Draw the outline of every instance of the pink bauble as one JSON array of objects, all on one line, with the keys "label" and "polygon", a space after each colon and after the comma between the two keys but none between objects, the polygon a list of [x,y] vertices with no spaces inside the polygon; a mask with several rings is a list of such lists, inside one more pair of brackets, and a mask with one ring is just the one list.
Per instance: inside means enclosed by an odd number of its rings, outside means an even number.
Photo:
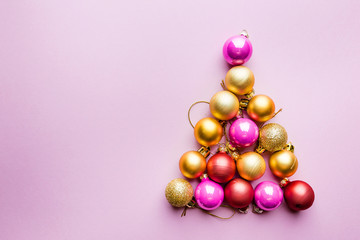
[{"label": "pink bauble", "polygon": [[230,37],[225,43],[223,47],[223,54],[225,59],[229,64],[234,65],[239,65],[243,64],[249,60],[252,54],[252,45],[247,36],[243,35],[235,35],[237,36]]},{"label": "pink bauble", "polygon": [[205,175],[202,179],[200,184],[196,187],[194,195],[195,199],[197,203],[202,209],[209,210],[213,210],[217,208],[222,204],[224,197],[224,192],[222,187],[218,184],[208,179],[209,178]]},{"label": "pink bauble", "polygon": [[273,210],[279,207],[281,204],[283,200],[283,192],[279,185],[273,182],[269,181],[265,181],[260,183],[256,186],[254,193],[254,200],[256,205],[260,208],[264,210],[269,211]]},{"label": "pink bauble", "polygon": [[257,140],[259,136],[259,130],[257,126],[252,120],[244,118],[240,118],[233,122],[229,129],[229,137],[232,144],[238,147],[248,147],[254,144]]}]

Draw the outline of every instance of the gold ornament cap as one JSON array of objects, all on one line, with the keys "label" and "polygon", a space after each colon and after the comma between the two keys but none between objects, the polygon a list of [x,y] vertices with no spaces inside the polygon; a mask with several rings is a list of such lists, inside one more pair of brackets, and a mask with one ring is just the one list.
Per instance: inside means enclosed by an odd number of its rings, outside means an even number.
[{"label": "gold ornament cap", "polygon": [[183,207],[185,206],[192,200],[193,196],[193,189],[190,183],[187,181],[183,179],[178,178],[173,180],[166,186],[165,193],[165,195],[167,200],[172,206],[177,207]]}]

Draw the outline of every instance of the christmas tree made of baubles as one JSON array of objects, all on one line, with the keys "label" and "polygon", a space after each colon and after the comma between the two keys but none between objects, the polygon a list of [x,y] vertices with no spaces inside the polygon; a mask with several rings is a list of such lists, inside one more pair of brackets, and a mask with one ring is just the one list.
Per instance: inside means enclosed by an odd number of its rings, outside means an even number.
[{"label": "christmas tree made of baubles", "polygon": [[[312,187],[304,181],[289,181],[288,177],[292,176],[298,168],[298,161],[294,153],[294,146],[288,142],[288,137],[285,128],[276,123],[265,123],[276,115],[274,101],[266,95],[255,95],[253,90],[254,82],[254,73],[248,68],[241,65],[248,61],[252,54],[252,46],[248,38],[248,32],[244,31],[239,35],[233,36],[226,41],[223,47],[223,54],[226,61],[233,66],[227,73],[221,84],[224,90],[216,93],[209,102],[210,111],[214,118],[207,117],[198,121],[194,128],[194,135],[201,148],[197,151],[189,151],[182,155],[179,162],[180,172],[188,179],[201,178],[200,182],[194,191],[191,185],[187,180],[179,178],[173,180],[166,186],[165,195],[169,203],[175,207],[184,207],[183,216],[188,208],[198,208],[211,215],[216,216],[208,212],[222,206],[226,206],[245,214],[251,202],[253,207],[253,212],[260,213],[264,211],[272,211],[280,206],[284,198],[287,205],[293,211],[305,210],[312,206],[315,196]],[[279,178],[279,184],[271,181],[263,181],[253,188],[250,182],[259,179],[264,175],[266,168],[265,161],[261,154],[265,151],[272,152],[269,161],[269,166],[272,173]],[[210,154],[210,147],[218,145],[218,151],[206,161]],[[255,151],[244,152],[244,148],[257,144]],[[218,143],[225,135],[226,143]],[[234,178],[237,169],[240,178]],[[226,184],[224,188],[219,184]],[[246,111],[248,118],[244,117]],[[227,205],[223,204],[225,198]]]}]

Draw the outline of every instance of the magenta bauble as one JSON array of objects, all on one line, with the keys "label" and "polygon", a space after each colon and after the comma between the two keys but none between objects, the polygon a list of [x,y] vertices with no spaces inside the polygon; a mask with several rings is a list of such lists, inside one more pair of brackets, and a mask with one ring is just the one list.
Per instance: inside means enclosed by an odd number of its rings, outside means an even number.
[{"label": "magenta bauble", "polygon": [[259,136],[259,130],[257,126],[252,120],[244,118],[240,118],[238,119],[232,123],[229,129],[229,137],[232,144],[238,147],[248,147],[254,144],[257,140]]},{"label": "magenta bauble", "polygon": [[281,204],[283,200],[283,194],[282,190],[279,185],[273,182],[269,181],[265,181],[260,183],[256,186],[254,193],[254,200],[256,205],[260,208],[264,210],[269,211],[273,210],[279,207]]},{"label": "magenta bauble", "polygon": [[212,181],[205,175],[202,179],[198,186],[196,187],[194,195],[196,201],[199,207],[206,210],[213,210],[217,208],[222,204],[224,197],[224,193],[223,189],[219,184]]},{"label": "magenta bauble", "polygon": [[252,54],[252,45],[248,38],[246,33],[243,34],[234,36],[229,38],[225,43],[223,47],[223,55],[225,59],[229,64],[234,65],[239,65],[243,64],[249,60]]}]

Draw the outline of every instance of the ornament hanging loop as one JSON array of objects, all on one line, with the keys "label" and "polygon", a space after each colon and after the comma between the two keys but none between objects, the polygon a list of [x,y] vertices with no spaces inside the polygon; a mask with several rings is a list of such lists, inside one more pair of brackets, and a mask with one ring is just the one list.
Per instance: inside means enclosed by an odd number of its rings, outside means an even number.
[{"label": "ornament hanging loop", "polygon": [[197,104],[201,103],[205,103],[210,104],[209,102],[205,101],[198,101],[194,103],[190,106],[190,107],[188,111],[188,120],[191,126],[194,128],[194,126],[191,121],[190,116],[191,109]]}]

